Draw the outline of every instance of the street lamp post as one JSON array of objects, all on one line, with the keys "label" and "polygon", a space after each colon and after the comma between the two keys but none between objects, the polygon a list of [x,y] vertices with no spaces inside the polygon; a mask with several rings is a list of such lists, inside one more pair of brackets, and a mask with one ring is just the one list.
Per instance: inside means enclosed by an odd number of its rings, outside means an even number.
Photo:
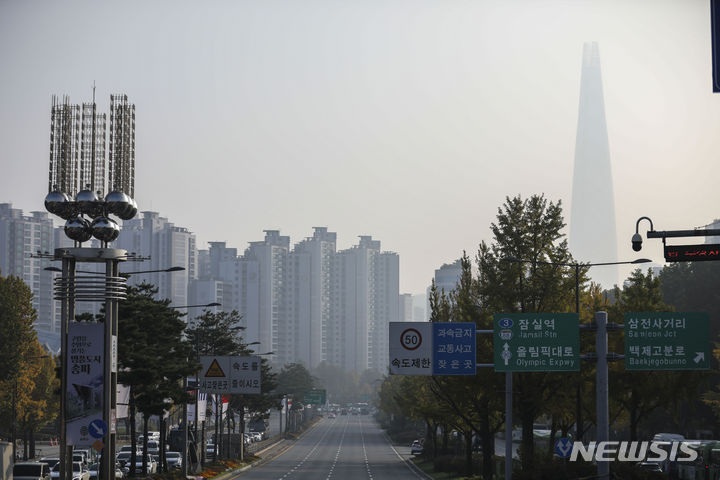
[{"label": "street lamp post", "polygon": [[[575,278],[575,311],[579,316],[580,310],[579,306],[580,288],[579,282],[580,274],[580,268],[587,268],[597,266],[624,265],[625,264],[639,264],[651,262],[651,260],[646,258],[642,258],[631,261],[593,263],[582,263],[550,262],[538,260],[529,260],[512,257],[507,257],[502,259],[504,261],[519,263],[529,263],[556,266],[573,267]],[[584,422],[582,412],[582,382],[578,382],[576,389],[576,430],[577,440],[581,442],[584,432],[583,424]]]}]

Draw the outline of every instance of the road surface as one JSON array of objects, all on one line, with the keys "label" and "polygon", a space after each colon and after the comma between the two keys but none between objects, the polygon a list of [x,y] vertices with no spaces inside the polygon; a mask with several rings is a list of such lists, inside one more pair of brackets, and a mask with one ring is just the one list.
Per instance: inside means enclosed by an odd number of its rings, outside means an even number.
[{"label": "road surface", "polygon": [[346,415],[331,419],[325,418],[316,426],[307,432],[286,451],[271,461],[243,472],[235,477],[240,480],[417,480],[427,478],[412,469],[405,460],[409,455],[409,447],[393,447],[383,432],[371,416],[365,415],[358,416]]}]

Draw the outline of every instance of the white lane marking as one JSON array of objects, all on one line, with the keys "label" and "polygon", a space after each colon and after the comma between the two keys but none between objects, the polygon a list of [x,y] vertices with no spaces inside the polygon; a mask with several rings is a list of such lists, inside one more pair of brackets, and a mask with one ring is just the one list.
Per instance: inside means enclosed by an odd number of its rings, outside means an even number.
[{"label": "white lane marking", "polygon": [[360,430],[365,464],[367,473],[370,480],[374,479],[373,478],[368,458],[367,453],[364,436],[362,419],[360,419]]},{"label": "white lane marking", "polygon": [[326,429],[321,437],[307,454],[298,464],[285,474],[278,479],[280,480],[284,479],[289,476],[293,473],[305,463],[308,459],[317,449],[319,445],[324,439],[327,434],[331,429]]},{"label": "white lane marking", "polygon": [[343,431],[339,445],[335,455],[334,459],[327,476],[325,480],[330,480],[332,476],[340,454],[349,422],[346,420],[345,426]]}]

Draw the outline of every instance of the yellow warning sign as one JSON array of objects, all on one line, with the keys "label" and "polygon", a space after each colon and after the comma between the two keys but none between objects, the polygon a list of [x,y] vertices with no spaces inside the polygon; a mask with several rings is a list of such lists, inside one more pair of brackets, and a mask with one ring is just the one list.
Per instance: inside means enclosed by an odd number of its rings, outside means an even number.
[{"label": "yellow warning sign", "polygon": [[207,378],[223,378],[226,376],[216,359],[213,360],[204,376]]}]

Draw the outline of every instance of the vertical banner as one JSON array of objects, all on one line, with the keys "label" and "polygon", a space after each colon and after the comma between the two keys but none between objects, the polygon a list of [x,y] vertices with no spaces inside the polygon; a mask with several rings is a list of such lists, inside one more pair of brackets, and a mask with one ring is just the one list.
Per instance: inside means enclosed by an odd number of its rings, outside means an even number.
[{"label": "vertical banner", "polygon": [[[200,422],[206,421],[207,399],[208,394],[203,392],[198,392],[198,403],[199,417],[197,421]],[[195,422],[195,402],[193,401],[187,405],[188,419],[189,422]]]},{"label": "vertical banner", "polygon": [[67,358],[66,428],[68,445],[81,446],[90,446],[97,440],[90,432],[90,423],[96,421],[103,422],[104,358],[104,325],[100,323],[71,322],[68,328],[68,352],[63,353]]},{"label": "vertical banner", "polygon": [[117,403],[116,418],[120,419],[124,418],[128,418],[129,403],[129,399],[130,389],[126,386],[121,384],[117,384],[117,390],[116,388],[117,396]]}]

